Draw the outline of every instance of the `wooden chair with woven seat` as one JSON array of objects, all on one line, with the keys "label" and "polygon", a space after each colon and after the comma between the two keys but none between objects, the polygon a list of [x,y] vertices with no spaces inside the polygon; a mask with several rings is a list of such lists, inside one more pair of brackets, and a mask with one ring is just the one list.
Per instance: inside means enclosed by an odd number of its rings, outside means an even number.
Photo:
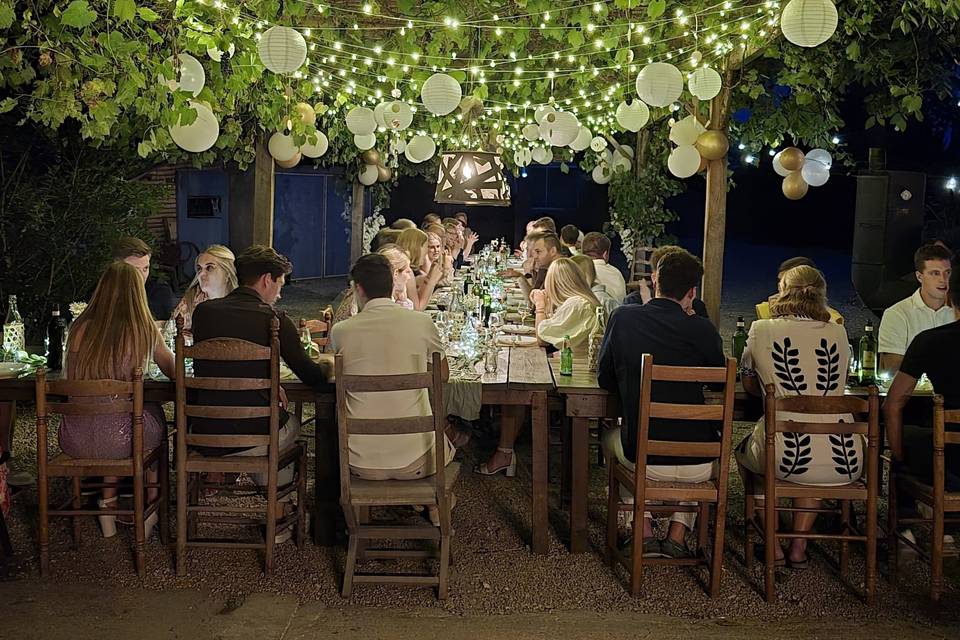
[{"label": "wooden chair with woven seat", "polygon": [[[179,575],[185,574],[188,548],[262,549],[264,556],[264,573],[269,575],[273,573],[276,532],[289,526],[294,528],[298,548],[302,549],[306,534],[306,446],[300,440],[280,451],[279,436],[279,319],[273,318],[270,325],[270,347],[235,338],[217,338],[205,340],[188,347],[184,345],[182,318],[178,318],[176,350],[176,421],[177,519],[176,568]],[[240,505],[198,504],[203,473],[266,474],[266,503],[263,507]],[[186,377],[185,361],[188,357],[196,361],[242,362],[262,361],[269,364],[269,378],[211,377]],[[191,417],[229,421],[268,417],[270,431],[266,434],[202,434],[189,432],[188,421]],[[247,391],[260,390],[268,399],[268,406],[231,406],[198,404],[194,396],[202,391]],[[264,528],[263,542],[198,538],[197,531],[199,524],[208,524]],[[228,449],[266,447],[267,455],[254,456],[205,455],[197,449]],[[284,518],[277,514],[278,500],[297,493],[296,511]],[[296,464],[294,481],[285,488],[278,488],[278,471],[292,463]],[[231,491],[227,486],[221,486],[221,490]]]},{"label": "wooden chair with woven seat", "polygon": [[[445,417],[443,411],[441,355],[434,352],[428,372],[391,375],[356,375],[343,373],[343,357],[337,354],[335,362],[340,459],[341,501],[349,533],[349,539],[342,590],[343,597],[350,597],[354,583],[402,584],[437,587],[439,600],[447,599],[451,538],[451,490],[459,475],[459,463],[453,461],[445,467]],[[359,435],[393,435],[427,433],[433,431],[435,440],[431,454],[435,456],[436,473],[425,478],[413,480],[365,480],[352,476],[349,465],[349,437]],[[373,419],[354,418],[348,415],[346,401],[347,393],[374,393],[418,389],[429,389],[432,416]],[[429,523],[417,524],[365,524],[364,512],[373,506],[434,506],[438,509],[439,527]],[[397,560],[432,557],[440,559],[437,575],[403,574],[356,574],[357,561],[365,559],[388,559]],[[371,540],[425,540],[439,542],[438,551],[415,549],[369,549],[364,546]]]},{"label": "wooden chair with woven seat", "polygon": [[[946,445],[960,446],[960,431],[946,431],[946,424],[960,425],[960,410],[944,411],[942,395],[935,395],[933,401],[933,450],[932,485],[895,465],[891,465],[889,476],[888,527],[888,547],[890,579],[895,582],[898,568],[898,540],[908,545],[931,565],[930,597],[935,603],[939,603],[944,587],[943,567],[944,549],[943,539],[945,524],[960,524],[960,491],[945,491],[945,469],[944,450]],[[929,552],[903,536],[899,530],[900,525],[930,524],[931,530],[931,543]],[[931,517],[918,517],[902,518],[897,515],[897,503],[899,495],[908,495],[931,510]]]},{"label": "wooden chair with woven seat", "polygon": [[[145,542],[144,521],[154,513],[158,513],[160,537],[165,545],[168,541],[168,446],[166,437],[162,438],[160,445],[150,451],[144,451],[143,394],[142,369],[136,368],[131,382],[116,380],[71,380],[47,381],[45,370],[41,368],[37,372],[35,383],[38,469],[39,533],[38,537],[41,576],[49,573],[49,517],[68,517],[72,519],[74,543],[78,547],[81,539],[80,516],[132,516],[134,524],[134,556],[137,575],[145,577]],[[132,421],[132,450],[129,458],[115,459],[80,459],[61,453],[50,459],[48,451],[48,428],[50,416],[113,416],[117,414],[130,414]],[[118,488],[119,482],[84,483],[82,479],[102,476],[132,479],[134,500],[131,509],[83,509],[81,494],[83,488]],[[49,505],[49,480],[56,477],[71,478],[71,497],[61,506],[51,509]],[[145,469],[155,464],[159,467],[158,483],[145,482]],[[150,489],[158,490],[156,497],[148,501],[146,492]]]},{"label": "wooden chair with woven seat", "polygon": [[[865,583],[866,600],[870,605],[874,601],[876,574],[877,517],[879,485],[879,401],[876,387],[871,387],[867,399],[848,396],[802,396],[776,398],[774,384],[767,384],[765,391],[765,428],[764,475],[759,476],[744,468],[745,513],[745,563],[748,572],[752,572],[754,559],[754,532],[763,538],[765,571],[764,587],[766,602],[776,602],[775,565],[775,551],[780,539],[834,540],[840,542],[839,568],[842,579],[847,577],[849,561],[849,542],[865,542]],[[860,480],[838,486],[804,485],[776,478],[776,433],[820,435],[861,435],[867,438],[866,461]],[[779,513],[805,512],[840,516],[840,533],[784,532],[779,531]],[[844,422],[802,422],[777,420],[777,414],[783,411],[811,414],[851,414],[866,421]],[[784,498],[803,498],[836,501],[835,507],[804,508],[780,506],[777,501]],[[851,501],[865,502],[866,514],[863,530],[859,530],[851,514]],[[763,499],[762,506],[757,503],[757,496]]]},{"label": "wooden chair with woven seat", "polygon": [[[322,312],[322,319],[311,319],[301,318],[298,327],[302,338],[305,331],[309,331],[311,342],[315,345],[319,353],[324,353],[326,348],[329,344],[329,333],[332,326],[333,312],[332,307],[328,305]],[[306,420],[303,419],[303,402],[299,401],[293,403],[293,412],[303,428],[307,425],[316,420],[316,415]],[[308,356],[313,354],[308,350]]]},{"label": "wooden chair with woven seat", "polygon": [[[727,495],[728,460],[731,452],[731,438],[736,378],[736,360],[728,358],[725,367],[685,367],[656,365],[651,354],[644,354],[642,361],[640,404],[637,434],[637,460],[634,469],[622,460],[608,460],[608,518],[605,556],[608,564],[619,563],[627,570],[630,578],[630,593],[635,596],[640,593],[644,566],[663,564],[694,566],[706,565],[710,571],[709,593],[712,598],[718,596],[721,580]],[[642,552],[644,511],[655,513],[696,512],[699,520],[695,556],[688,558],[644,558]],[[704,482],[693,483],[652,481],[645,478],[649,456],[670,457],[690,457],[713,459],[719,462],[717,477]],[[723,385],[722,403],[713,405],[671,404],[653,401],[651,394],[653,383],[659,381]],[[718,442],[691,442],[652,440],[649,436],[650,418],[715,422],[719,426],[720,438]],[[617,547],[618,513],[622,511],[633,511],[632,555],[628,558]],[[710,554],[705,550],[709,543],[709,514],[711,504],[714,508],[714,534]],[[624,502],[621,496],[621,487],[627,489],[634,503]],[[664,504],[647,504],[648,500]]]}]

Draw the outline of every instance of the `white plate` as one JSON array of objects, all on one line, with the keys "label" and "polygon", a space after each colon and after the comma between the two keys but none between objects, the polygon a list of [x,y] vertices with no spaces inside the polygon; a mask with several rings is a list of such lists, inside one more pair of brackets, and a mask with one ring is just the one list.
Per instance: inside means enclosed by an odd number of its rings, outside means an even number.
[{"label": "white plate", "polygon": [[496,340],[496,344],[500,346],[517,347],[532,347],[538,345],[538,339],[534,336],[508,335],[501,335]]},{"label": "white plate", "polygon": [[12,362],[0,362],[0,379],[4,379],[15,378],[29,369],[29,366],[25,364]]},{"label": "white plate", "polygon": [[512,324],[508,324],[501,327],[502,331],[507,334],[526,335],[535,335],[535,328],[531,326]]}]

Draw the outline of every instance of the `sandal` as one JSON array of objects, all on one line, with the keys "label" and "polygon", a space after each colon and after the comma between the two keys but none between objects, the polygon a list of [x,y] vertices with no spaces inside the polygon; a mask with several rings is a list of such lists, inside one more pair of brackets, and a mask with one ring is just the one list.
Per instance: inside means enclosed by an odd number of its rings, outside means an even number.
[{"label": "sandal", "polygon": [[516,474],[516,459],[513,449],[508,449],[497,447],[497,451],[501,453],[510,454],[510,462],[505,465],[491,469],[486,462],[474,468],[474,472],[481,475],[492,476],[504,471],[506,477],[514,477]]}]

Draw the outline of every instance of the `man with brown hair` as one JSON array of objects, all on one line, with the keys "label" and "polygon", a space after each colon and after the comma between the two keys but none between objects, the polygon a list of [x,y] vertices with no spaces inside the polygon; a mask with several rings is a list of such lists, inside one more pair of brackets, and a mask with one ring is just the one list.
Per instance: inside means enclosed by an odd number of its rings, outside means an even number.
[{"label": "man with brown hair", "polygon": [[626,295],[626,287],[623,275],[617,268],[608,264],[611,242],[607,236],[598,232],[590,232],[585,235],[581,244],[581,252],[594,259],[598,281],[605,286],[607,291],[618,303],[622,303]]},{"label": "man with brown hair", "polygon": [[522,291],[528,296],[533,289],[543,289],[547,271],[551,263],[561,256],[561,246],[559,237],[552,233],[533,232],[526,237],[527,258],[522,265],[522,270],[508,269],[502,273],[507,277],[517,277]]},{"label": "man with brown hair", "polygon": [[160,282],[155,278],[150,278],[151,248],[142,239],[131,237],[121,237],[112,244],[112,254],[113,260],[127,263],[137,269],[144,281],[150,312],[156,320],[167,320],[177,304],[177,300],[169,284]]},{"label": "man with brown hair", "polygon": [[535,230],[557,234],[557,230],[555,222],[552,217],[544,216],[534,221],[533,226]]},{"label": "man with brown hair", "polygon": [[[683,248],[676,245],[663,245],[655,249],[650,256],[651,273],[649,286],[644,279],[640,281],[640,285],[625,298],[623,304],[645,304],[651,300],[657,285],[657,269],[664,258],[670,254],[680,252],[690,254]],[[688,312],[692,315],[697,315],[708,318],[708,312],[702,300],[698,298],[694,298]]]},{"label": "man with brown hair", "polygon": [[584,235],[575,225],[569,224],[563,227],[560,231],[560,237],[562,246],[568,250],[572,257],[580,254],[581,241]]}]

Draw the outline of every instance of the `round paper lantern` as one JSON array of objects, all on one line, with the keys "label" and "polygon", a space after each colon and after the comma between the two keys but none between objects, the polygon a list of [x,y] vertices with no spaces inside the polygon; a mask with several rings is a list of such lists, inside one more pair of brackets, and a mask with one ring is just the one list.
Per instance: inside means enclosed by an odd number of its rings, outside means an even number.
[{"label": "round paper lantern", "polygon": [[407,145],[406,141],[400,138],[395,138],[390,141],[390,149],[393,154],[397,154],[404,153]]},{"label": "round paper lantern", "polygon": [[800,172],[796,171],[787,176],[782,183],[782,190],[785,196],[791,200],[798,200],[804,197],[808,190],[808,184],[803,178]]},{"label": "round paper lantern", "polygon": [[531,123],[523,127],[522,134],[527,141],[534,142],[540,138],[540,127],[536,124]]},{"label": "round paper lantern", "polygon": [[260,60],[268,70],[278,74],[289,74],[298,70],[305,63],[307,52],[307,45],[302,35],[294,29],[284,26],[274,26],[263,33],[257,45],[257,49]]},{"label": "round paper lantern", "polygon": [[316,121],[316,114],[312,106],[303,102],[301,102],[294,105],[293,110],[294,114],[305,124],[311,125],[315,125]]},{"label": "round paper lantern", "polygon": [[208,57],[218,63],[222,61],[222,58],[225,52],[228,58],[232,57],[235,51],[235,47],[234,43],[230,43],[226,51],[221,50],[217,47],[208,47],[207,50]]},{"label": "round paper lantern", "polygon": [[[161,83],[166,85],[172,91],[180,90],[191,93],[195,97],[200,93],[204,86],[205,82],[205,71],[200,61],[190,54],[182,53],[178,55],[179,68],[173,71],[179,75],[176,79],[167,79],[161,76]],[[167,61],[172,63],[173,59],[169,57]]]},{"label": "round paper lantern", "polygon": [[720,74],[712,68],[706,67],[697,67],[688,77],[688,88],[691,94],[702,100],[709,100],[718,95],[722,87],[722,80]]},{"label": "round paper lantern", "polygon": [[775,171],[779,176],[784,177],[788,176],[791,172],[783,167],[781,163],[781,156],[782,152],[779,152],[774,155],[772,162],[772,165]]},{"label": "round paper lantern", "polygon": [[592,138],[590,144],[590,148],[596,152],[600,152],[607,148],[607,143],[606,139],[600,136],[596,136]]},{"label": "round paper lantern", "polygon": [[612,176],[612,172],[608,164],[602,163],[596,166],[591,172],[591,176],[595,183],[600,184],[607,184],[610,180]]},{"label": "round paper lantern", "polygon": [[615,116],[618,124],[626,130],[633,132],[639,131],[642,127],[646,125],[649,119],[649,109],[643,101],[639,100],[632,100],[630,103],[622,102],[618,105]]},{"label": "round paper lantern", "polygon": [[328,149],[328,145],[329,145],[327,137],[323,132],[317,131],[316,134],[317,140],[314,144],[308,143],[303,145],[300,150],[303,155],[310,158],[318,158],[324,155]]},{"label": "round paper lantern", "polygon": [[376,143],[376,137],[372,132],[371,134],[361,135],[355,135],[354,138],[355,145],[360,149],[363,150],[371,149]]},{"label": "round paper lantern", "polygon": [[387,104],[383,110],[382,114],[386,128],[399,131],[407,129],[411,125],[413,118],[413,114],[411,106],[403,101],[397,100]]},{"label": "round paper lantern", "polygon": [[830,169],[832,166],[832,157],[830,153],[824,149],[820,148],[815,148],[806,153],[806,159],[818,162]]},{"label": "round paper lantern", "polygon": [[628,171],[632,168],[632,164],[630,159],[616,152],[614,153],[613,170],[614,172],[623,171]]},{"label": "round paper lantern", "polygon": [[683,92],[683,77],[680,71],[674,65],[667,63],[653,63],[644,67],[639,73],[636,80],[636,90],[641,100],[650,106],[659,107],[666,107],[678,99]]},{"label": "round paper lantern", "polygon": [[517,149],[514,154],[514,158],[515,164],[520,167],[524,167],[528,165],[530,161],[526,156],[523,149]]},{"label": "round paper lantern", "polygon": [[355,135],[359,136],[372,134],[376,129],[376,120],[374,116],[374,112],[370,109],[365,107],[355,107],[346,114],[346,125],[349,131]]},{"label": "round paper lantern", "polygon": [[635,156],[635,153],[632,147],[628,145],[620,145],[618,151],[614,153],[619,153],[625,157],[632,160]]},{"label": "round paper lantern", "polygon": [[699,66],[703,58],[702,52],[696,49],[691,55],[690,60],[691,66],[695,67]]},{"label": "round paper lantern", "polygon": [[533,160],[533,156],[531,148],[522,149],[522,151],[525,165],[529,165]]},{"label": "round paper lantern", "polygon": [[825,165],[817,161],[810,159],[808,155],[800,172],[803,179],[806,183],[813,187],[818,187],[824,185],[829,180],[830,174],[830,169]]},{"label": "round paper lantern", "polygon": [[204,104],[198,102],[190,101],[189,105],[197,111],[197,117],[190,125],[182,126],[178,124],[169,128],[171,136],[175,143],[184,150],[196,153],[206,151],[214,145],[219,135],[219,123],[211,109]]},{"label": "round paper lantern", "polygon": [[572,113],[566,112],[556,112],[546,116],[543,123],[540,127],[541,131],[551,145],[561,147],[567,145],[575,140],[579,131],[579,123],[576,117]]},{"label": "round paper lantern", "polygon": [[417,135],[412,138],[407,145],[405,152],[407,159],[414,163],[418,163],[426,161],[433,157],[436,151],[436,144],[432,137],[422,135]]},{"label": "round paper lantern", "polygon": [[705,127],[694,116],[690,115],[675,123],[670,129],[669,136],[670,141],[679,146],[688,145],[692,145],[696,143],[700,135],[706,131]]},{"label": "round paper lantern", "polygon": [[378,167],[375,165],[365,165],[358,175],[358,179],[364,186],[369,186],[377,182],[379,175]]},{"label": "round paper lantern", "polygon": [[274,133],[268,141],[268,150],[271,156],[279,162],[283,162],[291,160],[299,151],[299,149],[294,142],[292,136],[281,133]]},{"label": "round paper lantern", "polygon": [[447,74],[437,73],[428,78],[424,83],[421,89],[421,99],[427,110],[436,115],[447,115],[456,109],[462,97],[462,90],[457,80]]},{"label": "round paper lantern", "polygon": [[537,147],[532,152],[532,159],[539,164],[546,165],[550,164],[553,160],[553,153],[552,149],[543,147]]},{"label": "round paper lantern", "polygon": [[679,178],[687,178],[696,174],[699,168],[701,158],[699,153],[694,145],[682,145],[674,148],[668,159],[668,170],[675,176]]},{"label": "round paper lantern", "polygon": [[835,33],[838,23],[838,12],[832,0],[791,0],[784,8],[781,18],[781,30],[785,38],[794,44],[804,47],[815,47],[827,41]]},{"label": "round paper lantern", "polygon": [[298,151],[294,157],[287,161],[275,161],[278,167],[287,169],[295,167],[299,164],[302,158],[302,152]]},{"label": "round paper lantern", "polygon": [[393,173],[391,169],[382,165],[376,165],[377,171],[377,180],[380,182],[388,182],[392,177]]},{"label": "round paper lantern", "polygon": [[719,160],[725,157],[729,149],[729,143],[727,137],[723,132],[715,130],[708,130],[701,134],[697,139],[695,146],[702,157],[708,160]]},{"label": "round paper lantern", "polygon": [[386,128],[386,125],[383,114],[384,109],[385,109],[389,103],[383,102],[376,105],[374,109],[374,116],[376,123],[378,126]]},{"label": "round paper lantern", "polygon": [[380,160],[380,156],[379,152],[375,149],[369,149],[360,154],[361,160],[366,164],[379,164]]},{"label": "round paper lantern", "polygon": [[783,168],[790,172],[798,171],[801,169],[804,162],[804,155],[802,151],[795,147],[788,147],[780,152],[780,163]]},{"label": "round paper lantern", "polygon": [[542,124],[543,120],[548,114],[555,113],[556,109],[550,105],[540,105],[535,109],[534,116],[535,121],[539,124]]}]

